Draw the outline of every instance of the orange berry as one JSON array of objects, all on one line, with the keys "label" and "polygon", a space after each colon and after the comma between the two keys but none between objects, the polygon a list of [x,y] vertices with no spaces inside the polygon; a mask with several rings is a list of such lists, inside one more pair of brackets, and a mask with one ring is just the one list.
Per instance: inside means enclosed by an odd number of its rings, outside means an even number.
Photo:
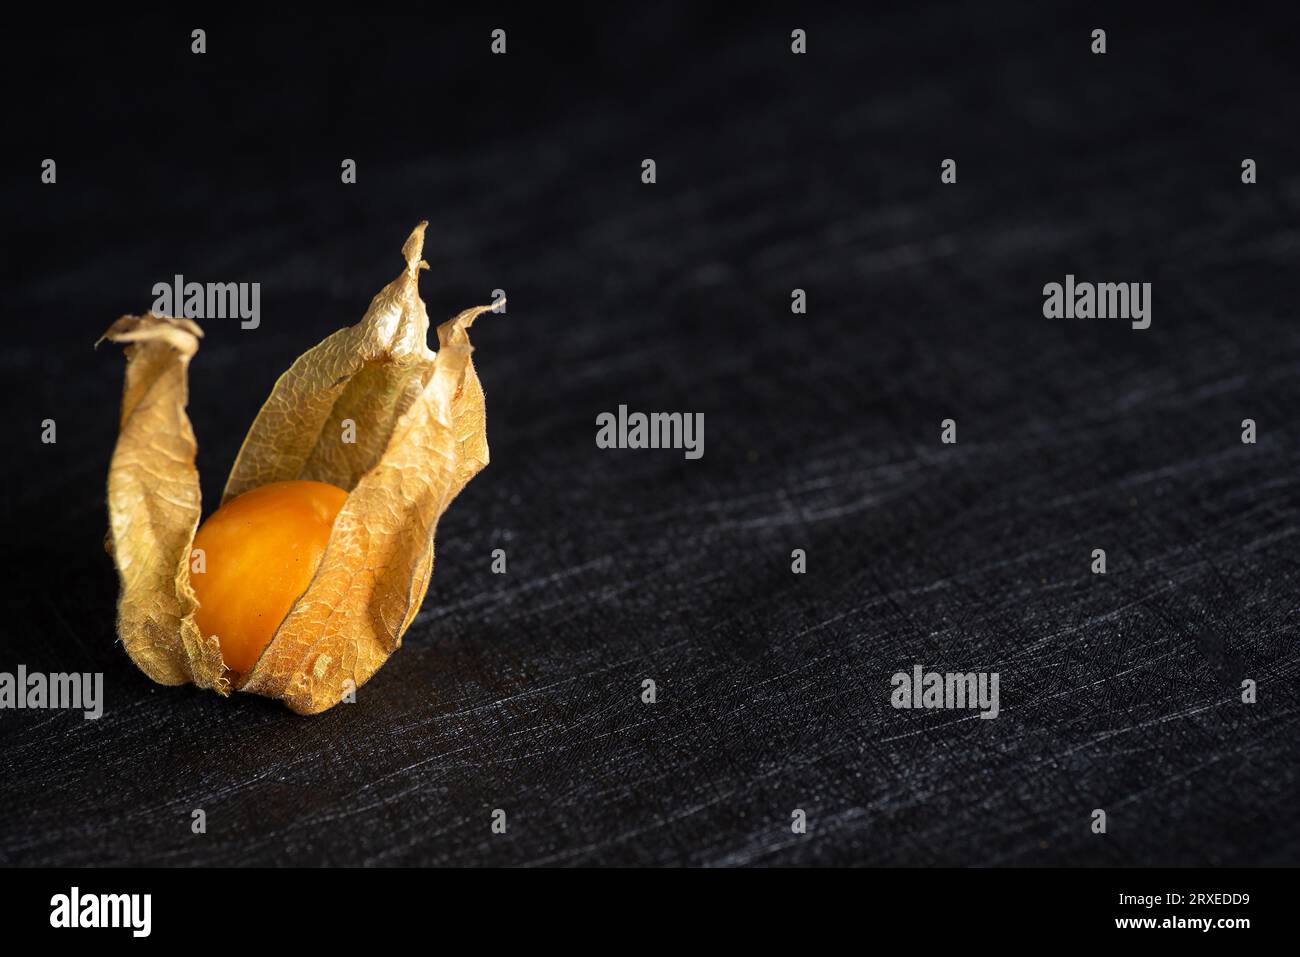
[{"label": "orange berry", "polygon": [[191,583],[200,604],[194,616],[203,637],[217,636],[226,666],[241,675],[251,669],[298,598],[305,592],[323,557],[333,524],[348,495],[345,491],[329,484],[315,481],[298,480],[273,483],[248,491],[220,507],[199,528],[192,547],[203,550],[204,571],[191,574]]}]

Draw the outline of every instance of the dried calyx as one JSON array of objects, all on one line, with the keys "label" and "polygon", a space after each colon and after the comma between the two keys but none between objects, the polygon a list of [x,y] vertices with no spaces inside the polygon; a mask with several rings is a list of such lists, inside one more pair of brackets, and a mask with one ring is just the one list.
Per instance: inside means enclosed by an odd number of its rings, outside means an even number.
[{"label": "dried calyx", "polygon": [[[109,471],[110,546],[121,578],[117,632],[132,659],[151,679],[164,684],[191,683],[226,694],[235,689],[282,699],[293,711],[312,714],[329,708],[369,678],[397,647],[423,601],[432,570],[436,522],[458,492],[488,462],[484,394],[470,357],[469,329],[475,318],[495,306],[470,308],[437,328],[438,351],[427,348],[428,316],[417,291],[425,224],[419,224],[403,247],[407,268],[375,297],[361,322],[335,333],[300,357],[280,378],[250,429],[232,468],[217,517],[241,495],[279,483],[324,482],[345,492],[315,570],[261,650],[235,668],[223,655],[222,638],[199,627],[195,576],[211,574],[217,556],[193,549],[201,509],[195,438],[186,412],[188,367],[203,333],[193,321],[149,314],[119,318],[102,337],[126,345],[127,369],[119,436]],[[226,640],[228,654],[237,659],[232,638]]]}]

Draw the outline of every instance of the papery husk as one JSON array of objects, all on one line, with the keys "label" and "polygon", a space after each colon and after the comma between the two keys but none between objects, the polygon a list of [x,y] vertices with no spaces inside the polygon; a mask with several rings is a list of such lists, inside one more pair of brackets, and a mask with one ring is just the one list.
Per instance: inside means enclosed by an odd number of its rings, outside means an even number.
[{"label": "papery husk", "polygon": [[[496,304],[469,309],[438,327],[439,351],[427,348],[428,316],[417,290],[425,223],[419,224],[403,247],[407,268],[375,297],[360,324],[338,331],[299,358],[276,384],[245,439],[225,487],[223,503],[260,485],[299,478],[328,482],[349,491],[316,573],[250,672],[239,677],[224,667],[215,640],[203,641],[195,624],[189,558],[200,509],[194,439],[185,411],[186,371],[202,334],[193,322],[153,316],[119,319],[104,338],[130,343],[121,431],[110,471],[109,499],[114,551],[122,581],[118,631],[132,659],[154,680],[172,684],[190,682],[228,694],[231,687],[280,699],[300,714],[326,710],[368,679],[397,647],[423,601],[432,570],[436,522],[453,498],[489,460],[483,390],[470,357],[469,326]],[[356,443],[343,443],[344,422],[354,422]]]},{"label": "papery husk", "polygon": [[169,685],[193,683],[229,694],[229,683],[216,639],[203,640],[192,616],[198,604],[189,580],[190,550],[201,512],[199,477],[195,465],[196,441],[186,412],[188,367],[203,332],[190,320],[145,315],[121,317],[102,338],[126,344],[127,369],[118,439],[109,472],[110,545],[119,574],[118,634],[132,660],[154,681]]}]

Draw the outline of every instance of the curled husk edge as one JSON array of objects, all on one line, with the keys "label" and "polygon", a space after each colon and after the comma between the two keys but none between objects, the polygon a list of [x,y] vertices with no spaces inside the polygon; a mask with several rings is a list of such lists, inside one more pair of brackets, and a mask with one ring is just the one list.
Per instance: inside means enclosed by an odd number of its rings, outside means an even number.
[{"label": "curled husk edge", "polygon": [[[428,349],[429,319],[417,289],[425,222],[404,243],[405,271],[375,296],[360,323],[332,334],[296,360],[277,382],[245,438],[225,486],[222,503],[267,483],[307,478],[330,483],[348,491],[317,571],[250,672],[238,676],[225,667],[216,638],[203,638],[193,618],[197,603],[190,579],[192,543],[202,513],[195,437],[186,412],[188,367],[203,333],[194,321],[150,314],[119,318],[102,338],[126,345],[126,378],[119,432],[108,478],[109,546],[119,573],[118,634],[130,657],[153,681],[170,685],[190,683],[226,694],[238,689],[280,699],[298,714],[323,712],[370,678],[397,647],[423,601],[432,571],[436,522],[460,490],[489,461],[483,391],[472,362],[468,331],[475,318],[499,304],[472,308],[437,327],[438,351]],[[340,440],[350,419],[355,442]]]}]

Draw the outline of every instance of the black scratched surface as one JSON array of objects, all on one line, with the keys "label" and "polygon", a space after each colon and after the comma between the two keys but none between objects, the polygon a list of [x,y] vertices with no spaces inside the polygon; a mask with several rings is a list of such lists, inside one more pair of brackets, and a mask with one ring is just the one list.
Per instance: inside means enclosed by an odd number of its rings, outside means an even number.
[{"label": "black scratched surface", "polygon": [[[1091,4],[784,12],[687,8],[358,24],[342,20],[210,23],[206,56],[189,54],[191,23],[129,18],[85,32],[24,23],[6,31],[5,288],[3,670],[103,671],[107,704],[98,722],[65,712],[0,711],[0,864],[477,864],[1292,865],[1300,863],[1297,426],[1300,397],[1300,137],[1295,23],[1235,12],[1133,16]],[[475,326],[476,361],[487,392],[492,461],[440,522],[436,574],[404,646],[350,704],[306,720],[269,701],[151,685],[115,642],[104,494],[121,386],[121,356],[90,345],[116,316],[149,308],[153,283],[170,277],[262,283],[261,328],[213,319],[191,373],[191,408],[209,509],[259,403],[294,356],[362,313],[371,296],[401,269],[400,243],[420,218],[431,220],[422,290],[435,319],[508,290],[510,312]],[[889,676],[915,665],[1001,674],[1001,715],[891,709]],[[1153,326],[1043,318],[1041,288],[1065,276],[1153,283]],[[618,407],[705,413],[705,456],[595,448],[595,416]],[[508,27],[509,54],[489,56],[488,31]],[[794,26],[809,30],[809,54],[788,52]],[[958,184],[938,183],[942,158],[958,159]],[[358,185],[339,184],[342,158],[358,160]],[[58,185],[38,183],[45,156],[58,159]],[[1109,53],[1088,53],[1095,26],[1108,28]],[[1258,161],[1259,184],[1240,183],[1241,158]],[[807,289],[808,315],[790,314],[792,288]],[[490,574],[492,549],[507,550],[508,575]],[[1089,832],[1092,809],[1107,810],[1108,834]],[[958,421],[958,445],[938,441],[946,417]],[[644,157],[657,159],[658,183],[639,182]],[[1258,422],[1258,444],[1240,442],[1242,418]],[[1258,682],[1258,704],[1240,703],[1242,679]],[[40,443],[42,419],[56,419],[58,444]],[[793,548],[807,550],[807,574],[790,573]],[[508,811],[507,834],[490,833],[494,808]],[[1107,575],[1088,570],[1097,547],[1108,551]],[[808,812],[808,834],[790,832],[794,808]],[[640,703],[645,678],[658,683],[657,704]]]}]

